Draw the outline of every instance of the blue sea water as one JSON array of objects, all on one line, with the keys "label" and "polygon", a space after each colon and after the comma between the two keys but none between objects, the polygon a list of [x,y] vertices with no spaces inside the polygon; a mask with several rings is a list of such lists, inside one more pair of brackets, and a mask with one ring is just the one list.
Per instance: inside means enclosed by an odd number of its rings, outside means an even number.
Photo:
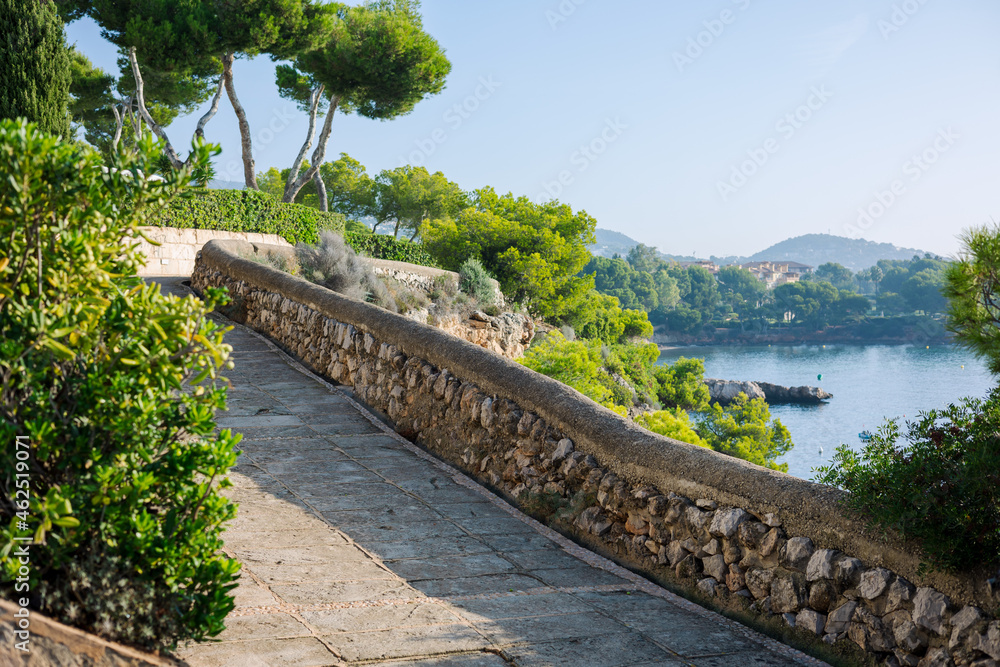
[{"label": "blue sea water", "polygon": [[661,353],[660,363],[670,363],[681,357],[705,359],[705,376],[725,379],[765,381],[788,386],[808,385],[821,387],[835,396],[826,403],[818,406],[775,405],[770,412],[788,428],[796,447],[780,461],[789,463],[789,474],[811,480],[814,468],[828,463],[837,446],[844,443],[856,449],[861,445],[857,434],[866,429],[874,431],[888,418],[914,419],[920,411],[943,407],[966,396],[984,397],[996,383],[981,361],[965,350],[951,345],[911,346],[862,345],[776,346],[674,348]]}]

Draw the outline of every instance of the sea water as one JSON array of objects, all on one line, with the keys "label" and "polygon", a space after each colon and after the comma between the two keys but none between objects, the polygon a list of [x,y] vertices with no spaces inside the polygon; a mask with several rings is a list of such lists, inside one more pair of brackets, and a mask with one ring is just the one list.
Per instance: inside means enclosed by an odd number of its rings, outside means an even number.
[{"label": "sea water", "polygon": [[982,361],[964,349],[951,345],[916,346],[912,345],[839,345],[779,346],[676,347],[662,352],[659,363],[670,363],[680,357],[705,359],[705,377],[733,380],[763,381],[788,386],[817,385],[835,396],[817,406],[771,405],[771,413],[789,429],[795,447],[779,461],[788,463],[790,474],[806,479],[814,477],[813,469],[829,462],[837,445],[846,444],[857,450],[861,445],[858,434],[864,430],[875,431],[887,418],[915,419],[920,411],[944,407],[966,396],[984,397],[996,383]]}]

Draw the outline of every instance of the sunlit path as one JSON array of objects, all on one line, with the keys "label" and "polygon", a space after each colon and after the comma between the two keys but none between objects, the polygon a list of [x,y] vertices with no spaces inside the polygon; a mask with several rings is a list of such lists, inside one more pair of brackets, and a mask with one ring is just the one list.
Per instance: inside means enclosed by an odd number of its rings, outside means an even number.
[{"label": "sunlit path", "polygon": [[[235,350],[228,412],[219,415],[219,426],[243,432],[242,451],[228,495],[240,505],[238,516],[225,533],[226,550],[243,563],[243,575],[222,641],[185,646],[179,653],[192,667],[223,665],[329,665],[361,662],[388,665],[796,665],[822,664],[690,603],[577,546],[520,513],[461,474],[398,437],[352,400],[349,393],[312,377],[259,336],[239,326],[226,337]],[[186,291],[179,283],[167,283],[167,290]]]}]

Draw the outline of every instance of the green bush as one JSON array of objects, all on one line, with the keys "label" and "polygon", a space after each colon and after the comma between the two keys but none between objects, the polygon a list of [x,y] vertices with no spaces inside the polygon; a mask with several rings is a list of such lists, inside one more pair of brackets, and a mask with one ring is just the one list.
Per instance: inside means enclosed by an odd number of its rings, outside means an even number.
[{"label": "green bush", "polygon": [[930,564],[940,569],[952,571],[1000,563],[1000,389],[995,389],[986,400],[968,398],[944,410],[922,413],[916,421],[908,423],[906,434],[902,438],[897,421],[889,420],[858,453],[843,445],[838,448],[830,464],[817,470],[816,481],[841,487],[849,492],[844,501],[850,510],[868,518],[872,525],[886,531],[894,530],[905,538],[918,540]]},{"label": "green bush", "polygon": [[655,433],[684,442],[702,447],[709,448],[709,444],[700,438],[694,429],[686,412],[679,409],[673,410],[661,410],[639,415],[635,420],[637,424]]},{"label": "green bush", "polygon": [[[158,286],[134,278],[143,258],[136,251],[139,230],[191,180],[191,170],[167,173],[165,181],[145,181],[137,172],[150,173],[161,152],[147,137],[133,155],[119,156],[106,174],[97,153],[39,132],[34,125],[4,121],[0,125],[0,239],[0,418],[0,597],[29,599],[30,607],[107,638],[153,649],[217,634],[233,604],[230,593],[240,565],[220,553],[222,525],[235,515],[235,506],[219,494],[236,459],[234,447],[239,438],[226,431],[214,434],[213,414],[225,404],[225,382],[217,375],[231,351],[222,341],[223,330],[205,316],[225,296],[221,290],[207,290],[207,302],[161,295]],[[24,537],[32,537],[27,582],[17,580]],[[207,164],[211,152],[203,146],[195,149],[195,168]]]},{"label": "green bush", "polygon": [[704,383],[704,363],[702,359],[680,357],[671,365],[664,364],[656,366],[654,373],[657,397],[661,404],[665,407],[677,407],[687,410],[701,411],[708,408],[710,400],[710,394],[708,388]]},{"label": "green bush", "polygon": [[293,244],[299,242],[318,243],[320,229],[343,234],[346,219],[340,214],[323,212],[303,205],[284,203],[265,193],[253,190],[208,190],[193,196],[176,200],[165,210],[148,224],[174,228],[189,228],[252,233],[276,234]]},{"label": "green bush", "polygon": [[55,3],[43,2],[25,2],[18,0],[0,0],[0,77],[0,118],[14,119],[20,117],[36,123],[45,131],[66,137],[70,137],[69,90],[71,77],[69,52],[66,45],[64,28]]},{"label": "green bush", "polygon": [[344,235],[345,240],[356,252],[372,258],[404,262],[432,267],[438,267],[431,257],[423,248],[421,244],[402,239],[397,239],[391,236],[380,234],[375,234],[366,229],[352,231],[348,230]]},{"label": "green bush", "polygon": [[459,266],[459,286],[462,291],[474,298],[482,304],[494,304],[497,300],[497,291],[494,280],[485,269],[480,261],[474,258],[469,258]]},{"label": "green bush", "polygon": [[733,402],[724,407],[714,403],[704,412],[696,430],[699,436],[716,451],[748,461],[755,464],[782,472],[788,472],[788,463],[779,464],[775,461],[794,447],[788,429],[777,419],[772,420],[767,403],[761,398],[751,400],[741,392]]}]

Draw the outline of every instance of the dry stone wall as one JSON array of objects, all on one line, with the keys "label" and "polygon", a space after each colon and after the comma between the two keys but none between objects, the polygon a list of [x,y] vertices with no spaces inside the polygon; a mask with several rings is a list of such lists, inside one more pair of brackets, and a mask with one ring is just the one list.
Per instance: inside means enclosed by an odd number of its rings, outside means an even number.
[{"label": "dry stone wall", "polygon": [[359,398],[387,414],[399,432],[529,509],[543,509],[577,539],[658,580],[670,582],[762,616],[777,617],[827,643],[850,642],[889,665],[996,665],[1000,659],[1000,623],[993,614],[1000,605],[1000,583],[986,571],[954,575],[920,572],[919,560],[906,545],[868,535],[864,526],[844,517],[838,507],[841,492],[646,432],[559,383],[446,334],[238,257],[247,244],[214,241],[201,251],[193,278],[194,287],[226,286],[235,299],[231,315],[273,339],[319,373],[353,388]]}]

